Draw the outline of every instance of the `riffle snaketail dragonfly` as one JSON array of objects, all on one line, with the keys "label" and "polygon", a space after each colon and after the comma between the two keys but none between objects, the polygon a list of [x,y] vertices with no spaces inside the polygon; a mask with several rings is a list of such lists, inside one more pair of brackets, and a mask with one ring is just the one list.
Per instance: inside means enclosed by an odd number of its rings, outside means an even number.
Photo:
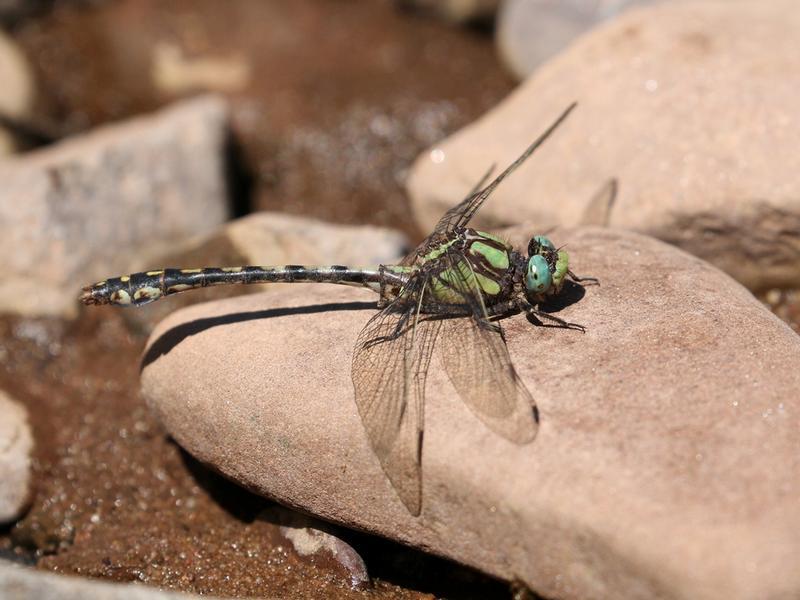
[{"label": "riffle snaketail dragonfly", "polygon": [[139,306],[179,292],[213,285],[279,282],[320,282],[365,287],[379,293],[378,312],[368,322],[358,336],[352,360],[352,376],[357,407],[370,444],[390,482],[409,511],[416,516],[421,512],[421,460],[425,383],[435,343],[441,346],[442,365],[461,398],[487,427],[514,443],[525,444],[534,440],[539,423],[535,402],[513,367],[498,318],[521,311],[583,331],[582,327],[536,309],[538,305],[560,293],[566,280],[597,283],[595,278],[577,276],[570,270],[568,254],[542,235],[530,239],[525,257],[500,237],[467,227],[469,221],[493,191],[545,141],[575,107],[574,103],[515,161],[484,188],[488,172],[469,195],[440,219],[433,232],[398,264],[365,269],[340,266],[248,266],[225,268],[179,269],[168,268],[109,279],[84,288],[80,299],[87,305]]}]

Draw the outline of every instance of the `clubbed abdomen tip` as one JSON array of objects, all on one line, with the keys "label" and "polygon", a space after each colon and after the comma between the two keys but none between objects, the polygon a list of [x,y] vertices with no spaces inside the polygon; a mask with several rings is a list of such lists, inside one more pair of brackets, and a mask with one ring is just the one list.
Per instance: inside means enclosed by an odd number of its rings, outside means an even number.
[{"label": "clubbed abdomen tip", "polygon": [[101,305],[108,304],[109,300],[106,287],[104,284],[105,282],[100,283],[84,287],[79,297],[80,302],[85,305]]}]

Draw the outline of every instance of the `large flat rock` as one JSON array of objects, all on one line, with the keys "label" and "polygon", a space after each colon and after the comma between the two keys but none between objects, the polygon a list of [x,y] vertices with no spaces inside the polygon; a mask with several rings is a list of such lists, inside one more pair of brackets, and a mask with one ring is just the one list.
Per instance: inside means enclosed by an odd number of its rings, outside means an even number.
[{"label": "large flat rock", "polygon": [[800,155],[795,149],[800,135],[800,12],[792,1],[669,2],[630,11],[590,31],[540,68],[508,98],[476,122],[421,156],[412,170],[408,186],[421,228],[428,231],[441,214],[463,197],[493,162],[501,168],[512,161],[573,100],[579,106],[557,133],[515,175],[506,181],[476,219],[484,225],[514,224],[530,219],[543,226],[580,224],[594,194],[611,177],[619,178],[619,194],[610,216],[610,225],[640,231],[672,243],[721,267],[751,289],[773,286],[800,286]]},{"label": "large flat rock", "polygon": [[[370,449],[353,400],[350,366],[355,336],[374,311],[375,297],[365,290],[306,285],[195,306],[174,313],[156,328],[144,357],[141,389],[175,440],[197,457],[255,491],[326,519],[367,530],[470,564],[505,579],[519,578],[545,597],[733,599],[784,598],[800,595],[800,370],[800,338],[767,310],[741,285],[705,262],[655,240],[636,234],[591,228],[553,233],[556,244],[568,242],[576,272],[600,277],[602,285],[571,296],[559,316],[586,325],[587,333],[534,326],[521,315],[504,320],[512,360],[539,404],[540,432],[532,444],[517,446],[492,433],[463,405],[435,359],[428,382],[423,463],[423,504],[420,518],[410,516],[392,489]],[[520,227],[509,234],[520,244],[532,231]]]}]

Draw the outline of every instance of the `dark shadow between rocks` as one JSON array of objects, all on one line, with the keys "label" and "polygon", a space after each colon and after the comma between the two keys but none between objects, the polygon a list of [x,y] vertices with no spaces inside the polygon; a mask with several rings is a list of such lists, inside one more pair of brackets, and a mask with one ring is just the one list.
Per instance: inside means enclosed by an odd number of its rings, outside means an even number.
[{"label": "dark shadow between rocks", "polygon": [[36,549],[34,545],[17,544],[10,541],[14,539],[14,531],[16,524],[20,522],[25,516],[6,524],[0,525],[0,534],[6,541],[0,544],[0,563],[7,562],[25,566],[35,566],[37,562]]},{"label": "dark shadow between rocks", "polygon": [[447,598],[455,600],[512,599],[512,585],[458,563],[420,551],[380,537],[339,527],[333,526],[337,536],[354,548],[364,561],[371,578],[382,580],[401,587],[429,594],[436,598]]},{"label": "dark shadow between rocks", "polygon": [[225,142],[225,178],[231,205],[232,215],[235,219],[252,213],[253,200],[256,179],[252,169],[246,160],[245,154],[241,145],[234,132],[228,130]]},{"label": "dark shadow between rocks", "polygon": [[209,466],[202,463],[181,448],[181,459],[197,484],[205,490],[209,496],[234,518],[248,524],[260,519],[277,526],[294,526],[311,527],[327,533],[343,541],[352,547],[365,563],[370,579],[378,579],[408,589],[456,600],[466,600],[490,598],[509,599],[513,596],[511,585],[470,568],[449,560],[434,556],[390,540],[330,523],[277,504],[230,481]]},{"label": "dark shadow between rocks", "polygon": [[142,359],[140,367],[140,371],[160,357],[169,353],[172,349],[189,336],[195,335],[213,327],[255,320],[305,314],[312,314],[324,312],[337,311],[376,309],[376,302],[343,302],[304,306],[279,308],[228,314],[216,317],[200,319],[179,325],[165,332],[149,346]]},{"label": "dark shadow between rocks", "polygon": [[[496,26],[496,12],[487,10],[482,13],[476,14],[471,16],[462,22],[453,22],[447,23],[451,26],[458,25],[464,31],[478,37],[491,38],[495,32]],[[420,19],[438,19],[448,22],[447,16],[441,14],[437,14],[438,3],[426,2],[420,2],[413,0],[400,0],[396,5],[396,9],[408,16]]]},{"label": "dark shadow between rocks", "polygon": [[58,132],[53,131],[43,124],[38,123],[10,116],[0,110],[0,127],[8,131],[14,138],[20,149],[26,151],[51,144],[58,140],[60,136]]},{"label": "dark shadow between rocks", "polygon": [[183,464],[198,486],[204,489],[214,501],[232,517],[244,523],[252,523],[261,511],[272,504],[272,502],[234,483],[226,478],[215,470],[199,461],[178,445],[173,439],[169,441],[178,447]]},{"label": "dark shadow between rocks", "polygon": [[[24,565],[35,565],[36,561],[34,552],[29,552],[21,548],[17,549],[7,544],[0,543],[0,564],[4,561]],[[16,522],[13,522],[5,524],[0,524],[0,536],[8,539]]]},{"label": "dark shadow between rocks", "polygon": [[29,551],[25,551],[24,549],[8,548],[0,548],[0,564],[5,563],[12,563],[20,566],[31,567],[35,566],[37,562],[35,552]]}]

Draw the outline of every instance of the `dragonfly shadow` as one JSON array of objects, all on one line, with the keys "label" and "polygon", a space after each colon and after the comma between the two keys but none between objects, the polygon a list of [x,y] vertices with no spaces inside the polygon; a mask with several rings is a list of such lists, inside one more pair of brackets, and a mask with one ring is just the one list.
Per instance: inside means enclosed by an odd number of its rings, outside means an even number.
[{"label": "dragonfly shadow", "polygon": [[165,332],[149,346],[142,359],[140,367],[140,371],[160,357],[168,354],[171,350],[185,339],[214,327],[249,321],[298,315],[303,315],[334,311],[375,310],[376,306],[375,302],[339,302],[305,306],[278,308],[236,313],[194,320],[174,327]]},{"label": "dragonfly shadow", "polygon": [[569,306],[578,302],[585,296],[586,292],[585,287],[572,281],[567,280],[559,294],[546,302],[539,305],[537,308],[543,312],[550,313],[558,312]]}]

